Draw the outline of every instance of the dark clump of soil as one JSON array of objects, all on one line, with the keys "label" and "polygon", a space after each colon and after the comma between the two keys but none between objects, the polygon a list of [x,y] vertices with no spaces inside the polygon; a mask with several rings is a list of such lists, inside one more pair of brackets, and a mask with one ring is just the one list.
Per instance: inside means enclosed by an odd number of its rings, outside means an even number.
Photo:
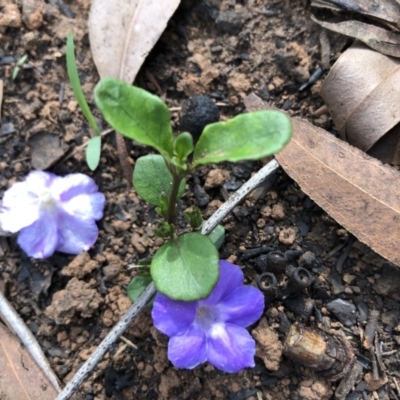
[{"label": "dark clump of soil", "polygon": [[[300,190],[297,185],[281,171],[254,192],[225,219],[226,238],[220,256],[243,267],[248,283],[256,285],[262,270],[263,257],[277,250],[289,258],[284,269],[273,271],[276,278],[275,290],[266,297],[265,314],[252,331],[257,341],[256,367],[229,376],[206,364],[191,370],[178,370],[167,360],[166,341],[153,327],[148,309],[137,319],[80,389],[81,399],[254,399],[278,400],[368,399],[398,399],[400,374],[400,323],[399,270],[352,237]],[[69,381],[131,304],[125,289],[136,272],[132,266],[152,255],[163,242],[152,232],[158,220],[155,210],[144,203],[123,179],[112,135],[105,137],[99,169],[92,173],[86,168],[83,151],[76,149],[90,138],[89,127],[81,115],[67,78],[65,62],[65,43],[69,30],[74,33],[81,83],[93,109],[92,92],[99,78],[91,58],[86,21],[91,1],[79,0],[73,2],[0,2],[0,76],[4,83],[2,123],[0,138],[0,193],[25,176],[32,167],[31,137],[39,132],[56,133],[64,147],[75,151],[73,156],[50,167],[56,173],[84,172],[92,175],[107,198],[105,217],[100,223],[100,236],[93,249],[76,257],[57,254],[47,260],[28,260],[16,245],[14,238],[0,237],[0,287],[35,335],[56,373],[64,384]],[[207,95],[217,104],[223,121],[244,111],[243,99],[251,92],[290,114],[308,118],[316,125],[332,129],[328,116],[313,118],[313,112],[323,104],[317,93],[328,68],[339,55],[347,39],[325,32],[311,21],[309,2],[250,0],[194,1],[184,0],[137,77],[136,84],[162,97],[172,110],[172,127],[179,128],[178,108],[190,96]],[[340,381],[332,381],[314,368],[301,366],[283,355],[283,344],[291,324],[298,322],[328,336],[343,335],[357,357],[356,364],[360,372],[349,385],[334,397]],[[202,166],[188,180],[187,190],[179,205],[181,211],[198,204],[206,219],[262,165],[264,161]],[[371,310],[380,310],[373,351],[364,347],[364,332]],[[312,283],[293,287],[293,268],[305,268]],[[151,150],[127,143],[132,162]],[[11,76],[15,64],[26,53],[29,57],[14,81]],[[318,68],[324,72],[315,83],[304,85]]]}]

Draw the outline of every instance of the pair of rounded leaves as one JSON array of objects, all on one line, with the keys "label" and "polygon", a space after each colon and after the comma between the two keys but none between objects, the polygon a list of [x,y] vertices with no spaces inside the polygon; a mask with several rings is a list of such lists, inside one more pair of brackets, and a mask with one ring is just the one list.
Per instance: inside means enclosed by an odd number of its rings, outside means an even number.
[{"label": "pair of rounded leaves", "polygon": [[[172,177],[166,165],[174,156],[174,148],[169,109],[161,99],[141,89],[114,78],[103,78],[95,89],[95,101],[107,121],[115,130],[132,139],[156,149],[161,155],[148,155],[137,160],[133,179],[134,185],[139,195],[152,204],[159,205],[162,193],[169,194],[172,181]],[[269,110],[240,115],[226,122],[219,122],[206,126],[194,149],[192,168],[204,164],[231,161],[255,160],[278,152],[288,143],[292,134],[292,125],[290,119],[284,113]],[[219,271],[217,250],[211,239],[198,233],[189,233],[167,242],[155,254],[151,266],[151,274],[158,290],[173,299],[191,301],[207,297],[218,280]],[[184,181],[181,186],[179,195],[183,195]]]},{"label": "pair of rounded leaves", "polygon": [[[292,125],[289,117],[282,112],[271,110],[266,110],[240,115],[226,122],[218,122],[206,126],[195,147],[194,152],[192,167],[209,163],[216,163],[224,161],[233,161],[254,160],[271,155],[281,150],[290,140],[292,133]],[[96,103],[107,121],[115,130],[126,136],[143,144],[153,147],[169,161],[173,155],[173,138],[168,107],[160,98],[142,89],[135,87],[115,78],[103,78],[95,88],[95,97]]]}]

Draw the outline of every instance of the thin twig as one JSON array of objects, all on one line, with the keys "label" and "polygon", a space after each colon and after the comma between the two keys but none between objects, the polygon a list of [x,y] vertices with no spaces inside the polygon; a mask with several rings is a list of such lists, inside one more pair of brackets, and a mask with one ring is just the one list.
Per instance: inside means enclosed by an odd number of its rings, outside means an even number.
[{"label": "thin twig", "polygon": [[58,396],[56,400],[68,400],[88,376],[89,374],[97,365],[112,346],[119,338],[128,327],[134,319],[145,307],[154,295],[156,291],[154,284],[152,282],[139,297],[135,303],[131,306],[123,317],[108,334],[85,363],[81,367],[74,376],[71,381],[69,381],[63,390]]},{"label": "thin twig", "polygon": [[34,336],[14,309],[0,291],[0,313],[2,317],[11,328],[13,329],[32,357],[57,392],[60,393],[61,389],[58,380],[41,348],[37,342]]},{"label": "thin twig", "polygon": [[230,197],[206,222],[203,226],[201,233],[207,235],[223,220],[236,205],[240,202],[253,190],[260,184],[270,175],[276,171],[279,167],[279,163],[274,159],[262,168],[246,182],[233,194]]},{"label": "thin twig", "polygon": [[372,345],[373,347],[373,340],[375,336],[376,331],[379,317],[380,317],[380,311],[378,310],[370,310],[366,327],[365,328],[365,339],[364,337],[363,347],[368,350]]},{"label": "thin twig", "polygon": [[[81,367],[59,395],[56,400],[68,400],[79,387],[101,360],[105,354],[120,337],[129,326],[137,315],[139,315],[149,301],[154,295],[156,291],[154,283],[151,283],[112,330],[107,335],[87,361]],[[278,162],[274,159],[257,172],[250,180],[245,183],[217,210],[203,226],[201,233],[205,235],[209,234],[226,216],[231,211],[243,200],[245,196],[253,190],[267,178],[271,174],[276,171],[279,166]]]}]

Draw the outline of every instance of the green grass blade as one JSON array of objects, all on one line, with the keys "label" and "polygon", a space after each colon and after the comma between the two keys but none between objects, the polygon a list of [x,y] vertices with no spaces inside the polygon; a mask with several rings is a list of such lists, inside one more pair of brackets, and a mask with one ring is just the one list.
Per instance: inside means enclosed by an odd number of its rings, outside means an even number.
[{"label": "green grass blade", "polygon": [[66,54],[67,70],[70,82],[74,93],[82,112],[93,129],[97,135],[101,135],[100,131],[90,110],[85,98],[79,79],[78,72],[76,66],[75,54],[74,49],[74,43],[72,33],[69,33],[67,39]]}]

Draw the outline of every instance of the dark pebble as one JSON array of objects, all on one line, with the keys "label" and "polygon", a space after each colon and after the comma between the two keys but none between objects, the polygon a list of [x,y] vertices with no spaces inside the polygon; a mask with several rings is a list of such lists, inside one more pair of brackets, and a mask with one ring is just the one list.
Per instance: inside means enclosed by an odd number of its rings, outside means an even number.
[{"label": "dark pebble", "polygon": [[180,111],[180,125],[181,131],[186,131],[191,133],[195,142],[196,142],[207,125],[219,121],[219,112],[218,108],[210,98],[206,96],[193,96],[185,100]]},{"label": "dark pebble", "polygon": [[356,324],[356,307],[351,303],[341,299],[336,299],[326,305],[327,309],[344,325],[347,327],[350,327]]}]

